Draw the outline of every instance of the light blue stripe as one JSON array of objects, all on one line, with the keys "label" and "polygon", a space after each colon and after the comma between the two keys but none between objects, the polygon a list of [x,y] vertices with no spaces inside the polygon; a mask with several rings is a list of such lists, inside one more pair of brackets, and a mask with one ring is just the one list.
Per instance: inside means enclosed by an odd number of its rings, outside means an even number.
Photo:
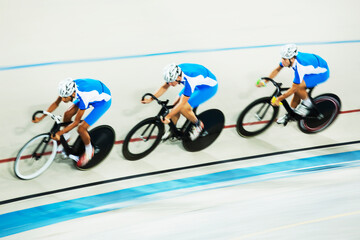
[{"label": "light blue stripe", "polygon": [[[251,179],[251,181],[244,181],[243,184],[261,180],[266,181],[280,176],[275,174],[287,171],[293,174],[283,174],[282,177],[304,174],[304,168],[308,168],[309,173],[315,170],[332,169],[331,166],[338,167],[342,167],[353,162],[360,160],[360,151],[354,151],[352,152],[347,152],[294,160],[258,166],[235,169],[209,174],[181,179],[157,183],[125,189],[107,193],[67,201],[45,205],[0,215],[0,237],[3,237],[41,227],[65,221],[121,208],[132,205],[140,204],[151,200],[151,196],[160,195],[166,193],[176,193],[176,191],[194,189],[198,191],[197,187],[208,186],[239,180]],[[257,176],[261,179],[256,179]]]},{"label": "light blue stripe", "polygon": [[[0,71],[12,70],[17,69],[36,67],[43,66],[53,65],[70,64],[77,63],[96,62],[109,61],[126,59],[151,57],[165,55],[181,54],[194,53],[202,53],[223,51],[227,51],[248,49],[261,48],[276,47],[284,45],[284,43],[279,44],[260,45],[252,46],[245,46],[225,48],[206,49],[202,49],[184,50],[168,52],[156,53],[144,54],[123,56],[111,57],[100,58],[84,59],[73,60],[59,61],[39,63],[22,65],[10,66],[4,66],[0,67]],[[347,40],[345,41],[337,41],[315,42],[311,42],[295,43],[298,45],[321,45],[336,44],[340,44],[359,43],[360,40]]]}]

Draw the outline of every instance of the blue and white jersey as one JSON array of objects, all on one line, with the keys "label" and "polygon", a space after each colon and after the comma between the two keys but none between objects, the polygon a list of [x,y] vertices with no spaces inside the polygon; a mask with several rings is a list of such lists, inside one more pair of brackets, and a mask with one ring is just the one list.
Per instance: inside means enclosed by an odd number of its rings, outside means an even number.
[{"label": "blue and white jersey", "polygon": [[[298,52],[298,54],[292,67],[295,72],[295,75],[293,83],[298,84],[300,84],[303,80],[306,75],[310,75],[312,74],[316,75],[324,73],[328,71],[329,71],[326,61],[319,56],[314,54]],[[283,67],[282,63],[279,65]]]},{"label": "blue and white jersey", "polygon": [[182,72],[182,77],[181,84],[185,85],[184,86],[184,88],[183,95],[189,97],[190,97],[193,92],[194,92],[195,88],[210,87],[218,86],[217,85],[218,83],[214,74],[211,73],[208,69],[201,65],[197,64],[187,63],[177,65],[181,68]]},{"label": "blue and white jersey", "polygon": [[102,102],[107,102],[111,99],[111,95],[110,91],[101,81],[92,79],[76,79],[78,80],[74,80],[74,81],[76,85],[76,94],[74,102],[75,105],[79,107],[80,110],[83,110]]}]

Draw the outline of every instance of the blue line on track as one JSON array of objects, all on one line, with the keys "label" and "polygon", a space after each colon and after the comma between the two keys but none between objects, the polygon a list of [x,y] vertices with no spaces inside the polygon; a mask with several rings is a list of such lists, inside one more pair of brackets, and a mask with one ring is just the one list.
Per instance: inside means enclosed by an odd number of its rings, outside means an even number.
[{"label": "blue line on track", "polygon": [[280,174],[286,172],[281,177],[287,177],[309,173],[322,170],[330,170],[339,167],[347,167],[359,166],[352,164],[360,161],[360,151],[347,152],[306,158],[252,167],[240,168],[209,174],[181,179],[145,185],[82,198],[75,199],[21,210],[0,215],[0,237],[3,237],[65,221],[118,209],[164,198],[180,192],[181,194],[204,190],[208,187],[221,184],[230,183],[235,181],[244,180],[244,182],[237,184],[242,184],[279,178]]},{"label": "blue line on track", "polygon": [[[225,51],[238,50],[260,48],[277,47],[283,45],[284,43],[279,44],[260,45],[250,46],[245,46],[224,48],[204,49],[182,50],[178,51],[155,53],[144,54],[121,56],[111,57],[97,58],[87,59],[69,60],[49,62],[29,64],[24,65],[6,66],[0,66],[0,71],[12,70],[17,69],[36,67],[53,65],[70,64],[77,63],[96,62],[109,61],[126,59],[139,58],[151,57],[165,55],[181,54],[192,53],[203,53],[210,52]],[[348,40],[344,41],[334,41],[312,42],[305,42],[295,43],[298,45],[320,45],[339,44],[360,43],[360,40]]]}]

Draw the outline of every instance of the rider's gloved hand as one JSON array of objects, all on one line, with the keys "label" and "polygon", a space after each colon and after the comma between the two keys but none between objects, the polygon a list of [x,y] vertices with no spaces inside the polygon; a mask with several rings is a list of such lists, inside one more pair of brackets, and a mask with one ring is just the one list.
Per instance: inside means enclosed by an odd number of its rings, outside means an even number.
[{"label": "rider's gloved hand", "polygon": [[283,105],[281,101],[279,101],[279,99],[274,96],[273,97],[271,100],[271,104],[274,106],[278,106]]},{"label": "rider's gloved hand", "polygon": [[265,87],[266,85],[266,81],[263,79],[258,79],[256,83],[256,86],[259,87]]},{"label": "rider's gloved hand", "polygon": [[145,98],[141,100],[141,103],[146,104],[151,103],[149,102],[153,101],[153,98]]},{"label": "rider's gloved hand", "polygon": [[165,124],[169,124],[170,123],[170,119],[166,117],[161,116],[161,118],[160,118],[163,123]]},{"label": "rider's gloved hand", "polygon": [[45,115],[44,115],[40,117],[34,117],[32,120],[33,123],[37,123],[41,121],[43,118],[44,120]]}]

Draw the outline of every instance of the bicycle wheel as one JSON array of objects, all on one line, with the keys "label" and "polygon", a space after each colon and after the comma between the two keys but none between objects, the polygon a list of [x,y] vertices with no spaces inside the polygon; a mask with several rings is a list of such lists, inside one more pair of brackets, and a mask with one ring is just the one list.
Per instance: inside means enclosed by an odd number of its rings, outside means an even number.
[{"label": "bicycle wheel", "polygon": [[247,137],[254,136],[263,132],[270,126],[277,116],[279,111],[279,107],[271,106],[271,97],[265,97],[256,100],[247,106],[242,112],[239,116],[236,125],[236,129],[239,135],[243,137]]},{"label": "bicycle wheel", "polygon": [[[100,164],[108,155],[112,149],[115,141],[115,132],[111,126],[105,125],[101,125],[89,131],[89,134],[91,139],[91,143],[94,148],[94,155],[92,159],[86,165],[79,167],[75,161],[74,162],[75,167],[81,170],[87,170],[96,166]],[[81,156],[85,151],[84,143],[79,136],[73,145],[73,150],[75,154]]]},{"label": "bicycle wheel", "polygon": [[[225,116],[220,110],[216,109],[211,109],[201,113],[198,117],[204,124],[204,129],[200,136],[196,140],[192,141],[188,135],[183,139],[183,147],[188,151],[193,152],[202,150],[211,145],[215,141],[222,131],[224,127],[225,120]],[[190,130],[191,125],[190,127],[186,130]]]},{"label": "bicycle wheel", "polygon": [[127,135],[124,141],[122,149],[123,156],[128,160],[137,160],[143,158],[154,150],[160,142],[162,137],[164,133],[164,124],[156,118],[154,116],[153,118],[149,118],[142,121],[135,126]]},{"label": "bicycle wheel", "polygon": [[321,131],[327,128],[330,124],[334,122],[340,111],[341,107],[341,102],[339,101],[337,95],[336,97],[329,95],[324,94],[317,97],[313,99],[314,102],[318,110],[323,117],[321,119],[314,117],[310,117],[302,119],[298,122],[298,126],[302,132],[307,133],[316,133]]},{"label": "bicycle wheel", "polygon": [[41,134],[36,136],[26,143],[19,151],[15,160],[14,167],[14,171],[16,176],[21,179],[27,180],[32,179],[38,176],[44,172],[51,164],[56,156],[57,146],[57,142],[51,139],[49,134]]}]

